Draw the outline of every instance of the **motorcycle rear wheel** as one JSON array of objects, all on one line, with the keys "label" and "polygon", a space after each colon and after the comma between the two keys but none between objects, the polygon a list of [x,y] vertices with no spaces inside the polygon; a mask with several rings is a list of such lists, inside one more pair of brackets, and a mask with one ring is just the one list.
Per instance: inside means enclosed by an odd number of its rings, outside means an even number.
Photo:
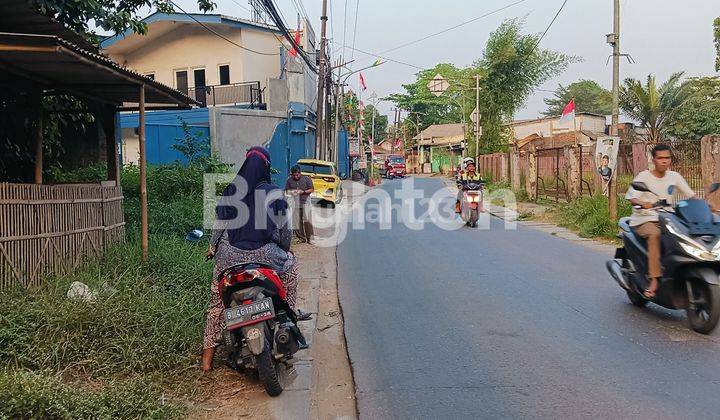
[{"label": "motorcycle rear wheel", "polygon": [[256,360],[259,377],[263,383],[267,394],[274,397],[279,395],[284,391],[280,381],[277,369],[277,365],[272,355],[272,353],[269,344],[266,337],[263,351],[260,355],[256,356]]},{"label": "motorcycle rear wheel", "polygon": [[692,282],[692,286],[693,296],[687,298],[695,300],[695,305],[688,304],[686,312],[690,326],[694,331],[703,334],[708,334],[715,329],[720,318],[720,287],[715,285],[708,284],[703,280],[698,279]]}]

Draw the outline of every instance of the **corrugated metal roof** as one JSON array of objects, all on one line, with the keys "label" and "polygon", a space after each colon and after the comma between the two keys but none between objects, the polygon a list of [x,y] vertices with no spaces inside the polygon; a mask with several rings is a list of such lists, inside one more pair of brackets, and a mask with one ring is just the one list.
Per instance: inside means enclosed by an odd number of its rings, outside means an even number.
[{"label": "corrugated metal roof", "polygon": [[21,80],[25,79],[46,89],[52,89],[120,105],[124,103],[137,103],[139,99],[139,86],[146,85],[146,104],[169,104],[185,108],[199,103],[180,92],[119,65],[106,57],[83,49],[72,43],[56,36],[12,33],[0,33],[0,68],[7,70],[0,73],[0,82],[11,88]]},{"label": "corrugated metal roof", "polygon": [[465,133],[464,124],[460,123],[453,123],[451,124],[442,124],[432,125],[427,128],[414,137],[415,140],[424,139],[439,138],[460,136],[464,136]]}]

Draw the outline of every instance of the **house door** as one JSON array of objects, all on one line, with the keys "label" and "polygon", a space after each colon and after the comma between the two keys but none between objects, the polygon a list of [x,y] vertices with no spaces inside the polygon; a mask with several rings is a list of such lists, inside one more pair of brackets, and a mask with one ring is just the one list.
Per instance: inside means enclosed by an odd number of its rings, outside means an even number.
[{"label": "house door", "polygon": [[205,78],[205,69],[195,69],[194,72],[195,99],[200,102],[202,106],[206,106],[207,102],[207,92]]}]

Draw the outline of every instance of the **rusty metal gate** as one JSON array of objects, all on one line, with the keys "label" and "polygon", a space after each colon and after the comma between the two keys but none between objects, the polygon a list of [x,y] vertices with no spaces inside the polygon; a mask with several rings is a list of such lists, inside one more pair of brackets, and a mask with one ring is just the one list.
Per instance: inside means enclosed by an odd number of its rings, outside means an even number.
[{"label": "rusty metal gate", "polygon": [[537,182],[538,196],[558,202],[561,201],[567,201],[569,195],[568,191],[567,182],[566,159],[564,153],[564,148],[558,148],[542,149],[536,151],[537,167]]}]

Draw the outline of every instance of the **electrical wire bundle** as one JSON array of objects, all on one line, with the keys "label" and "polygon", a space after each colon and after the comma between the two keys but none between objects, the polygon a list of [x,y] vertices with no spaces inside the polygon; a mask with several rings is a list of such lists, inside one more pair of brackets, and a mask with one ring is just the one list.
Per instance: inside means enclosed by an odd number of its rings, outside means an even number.
[{"label": "electrical wire bundle", "polygon": [[283,35],[293,47],[309,67],[311,71],[317,74],[318,70],[316,65],[312,59],[308,56],[307,52],[298,45],[285,24],[277,8],[272,0],[260,0],[260,2],[272,21],[274,22],[276,27],[280,30]]}]

